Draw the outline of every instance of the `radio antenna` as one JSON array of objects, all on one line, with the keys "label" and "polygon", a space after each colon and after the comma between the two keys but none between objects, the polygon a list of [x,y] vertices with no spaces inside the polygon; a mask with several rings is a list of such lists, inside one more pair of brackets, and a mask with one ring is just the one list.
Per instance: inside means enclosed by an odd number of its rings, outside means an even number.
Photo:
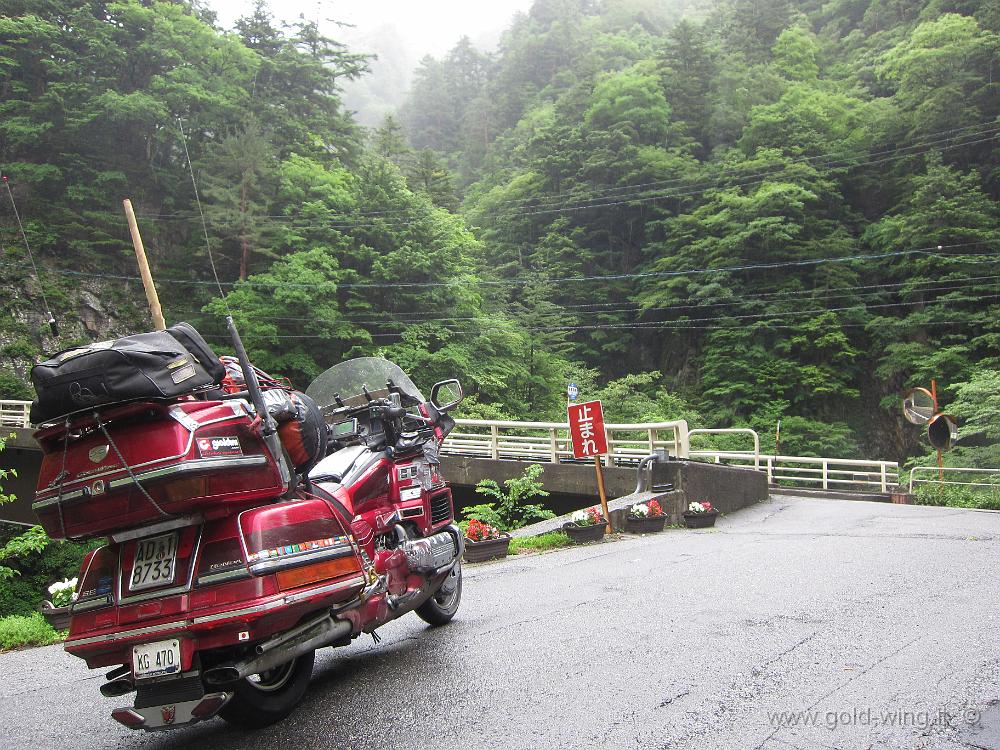
[{"label": "radio antenna", "polygon": [[197,207],[199,212],[204,242],[214,279],[217,285],[219,295],[230,318],[232,314],[219,277],[207,230],[207,225],[190,156],[181,118],[177,117],[177,124],[189,171]]},{"label": "radio antenna", "polygon": [[2,181],[6,188],[21,235],[32,267],[35,278],[39,288],[48,318],[47,322],[54,337],[59,337],[58,325],[51,311],[37,267],[35,263],[28,239],[25,232],[7,176],[3,174]]},{"label": "radio antenna", "polygon": [[221,298],[227,312],[226,324],[243,373],[249,396],[258,417],[261,421],[261,434],[277,463],[282,482],[286,489],[291,489],[293,482],[293,475],[287,464],[277,431],[277,424],[267,409],[256,372],[251,363],[233,319],[217,270],[208,235],[206,222],[190,157],[181,119],[177,117],[177,122],[201,221],[205,245],[214,278]]}]

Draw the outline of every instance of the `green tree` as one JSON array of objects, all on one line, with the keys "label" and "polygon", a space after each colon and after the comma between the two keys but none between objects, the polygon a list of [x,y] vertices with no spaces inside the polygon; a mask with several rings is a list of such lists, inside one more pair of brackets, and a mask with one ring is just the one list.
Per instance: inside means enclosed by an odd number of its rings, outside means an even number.
[{"label": "green tree", "polygon": [[[276,164],[270,144],[255,120],[250,120],[243,131],[228,135],[210,147],[202,166],[201,193],[205,200],[205,214],[216,235],[221,235],[223,256],[238,257],[239,279],[246,280],[253,256],[257,255],[274,259],[276,254],[267,247],[270,225],[267,213],[274,190]],[[236,246],[235,254],[228,252],[230,244]]]}]

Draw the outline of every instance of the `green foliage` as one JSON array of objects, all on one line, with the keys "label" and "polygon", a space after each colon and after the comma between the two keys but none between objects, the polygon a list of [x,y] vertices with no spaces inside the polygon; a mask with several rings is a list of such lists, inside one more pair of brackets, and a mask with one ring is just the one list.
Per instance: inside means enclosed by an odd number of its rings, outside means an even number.
[{"label": "green foliage", "polygon": [[472,506],[463,511],[466,518],[478,520],[495,527],[502,532],[523,527],[533,522],[556,517],[554,513],[539,504],[531,504],[524,501],[549,495],[539,480],[544,468],[537,463],[526,467],[520,476],[505,480],[502,487],[493,479],[483,479],[476,485],[476,493],[495,498],[495,501]]},{"label": "green foliage", "polygon": [[8,650],[28,646],[42,646],[51,644],[62,640],[63,636],[53,629],[44,619],[40,613],[35,612],[27,615],[11,615],[0,617],[0,650]]},{"label": "green foliage", "polygon": [[[990,488],[963,487],[951,485],[942,485],[932,482],[917,484],[913,490],[918,504],[926,505],[995,510],[1000,510],[1000,489]],[[984,478],[985,475],[979,475],[977,481],[997,481],[1000,477]]]},{"label": "green foliage", "polygon": [[686,419],[695,427],[702,423],[702,417],[684,399],[667,391],[661,372],[652,371],[628,375],[610,382],[595,391],[592,396],[586,392],[581,400],[601,399],[607,423],[634,423],[668,421]]},{"label": "green foliage", "polygon": [[[18,554],[7,557],[3,564],[15,574],[0,581],[0,616],[32,613],[48,595],[48,588],[53,582],[78,576],[84,556],[90,550],[103,545],[103,539],[83,544],[48,539],[39,527],[34,527],[26,533],[19,527],[7,524],[0,526],[0,544],[4,549],[17,548]],[[30,541],[19,540],[20,536],[27,536]]]},{"label": "green foliage", "polygon": [[599,81],[591,97],[591,104],[584,116],[584,125],[593,130],[610,130],[614,128],[627,128],[634,133],[638,141],[650,144],[661,142],[668,132],[670,108],[656,78],[652,75],[643,75],[635,71],[627,71],[607,76]]},{"label": "green foliage", "polygon": [[19,574],[19,571],[3,564],[2,561],[17,560],[29,558],[33,555],[41,553],[51,541],[41,526],[33,526],[29,530],[10,539],[0,549],[0,581],[5,581]]},{"label": "green foliage", "polygon": [[4,368],[0,368],[0,400],[31,400],[34,396],[34,391],[23,379],[9,369]]},{"label": "green foliage", "polygon": [[572,543],[568,536],[563,531],[557,531],[530,537],[512,538],[509,549],[509,554],[519,554],[523,552],[539,552],[568,546]]}]

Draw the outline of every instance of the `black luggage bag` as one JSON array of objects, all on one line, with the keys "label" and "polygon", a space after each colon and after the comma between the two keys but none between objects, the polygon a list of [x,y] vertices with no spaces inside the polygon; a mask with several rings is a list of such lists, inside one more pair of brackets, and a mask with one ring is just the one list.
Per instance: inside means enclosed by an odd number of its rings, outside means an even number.
[{"label": "black luggage bag", "polygon": [[30,418],[35,425],[50,422],[68,414],[86,409],[133,400],[170,398],[219,385],[224,370],[217,356],[192,326],[182,322],[167,330],[140,334],[65,350],[31,368],[31,379],[38,396],[31,409]]}]

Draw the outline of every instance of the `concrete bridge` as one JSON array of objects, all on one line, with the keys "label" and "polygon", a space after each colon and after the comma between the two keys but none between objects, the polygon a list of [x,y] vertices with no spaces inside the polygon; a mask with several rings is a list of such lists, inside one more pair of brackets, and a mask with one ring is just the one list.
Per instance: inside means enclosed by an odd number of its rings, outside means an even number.
[{"label": "concrete bridge", "polygon": [[[751,429],[690,429],[686,420],[647,423],[606,425],[609,453],[603,459],[608,497],[622,497],[636,490],[636,467],[642,458],[656,452],[666,459],[653,468],[652,484],[668,485],[694,499],[736,498],[741,494],[727,489],[741,482],[757,485],[756,474],[766,477],[760,486],[778,483],[829,491],[837,489],[885,494],[900,481],[896,462],[767,455],[760,452],[760,437]],[[456,430],[448,437],[442,451],[442,470],[452,484],[459,508],[485,500],[473,491],[478,482],[488,477],[500,482],[520,475],[526,462],[544,465],[543,484],[551,495],[547,503],[559,512],[580,508],[597,500],[594,462],[573,460],[567,423],[471,420],[458,418]],[[36,523],[30,508],[41,455],[28,422],[28,402],[0,402],[0,426],[12,436],[0,456],[0,467],[15,470],[17,477],[8,477],[0,486],[19,499],[0,508],[0,520],[29,524]],[[708,441],[727,440],[727,450],[714,449]],[[705,464],[719,465],[719,471],[704,472]],[[738,440],[744,447],[733,449]]]}]

